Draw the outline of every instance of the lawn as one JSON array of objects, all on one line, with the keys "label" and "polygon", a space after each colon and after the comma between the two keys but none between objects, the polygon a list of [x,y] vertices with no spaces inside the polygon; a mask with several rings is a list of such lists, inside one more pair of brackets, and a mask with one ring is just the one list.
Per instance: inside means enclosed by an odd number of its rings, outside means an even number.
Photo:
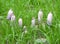
[{"label": "lawn", "polygon": [[[60,1],[58,0],[0,0],[0,44],[56,44],[60,44]],[[36,23],[37,25],[38,13],[40,9],[43,11],[43,17],[42,22],[38,25],[34,26],[36,27],[31,27],[31,23],[32,17],[35,17],[36,21]],[[6,19],[8,12],[11,8],[12,9],[16,18],[14,22],[10,22],[12,21]],[[53,15],[52,26],[50,26],[46,24],[47,16],[49,12],[52,12]],[[21,27],[19,26],[18,21],[19,18],[22,18],[23,22],[23,26]],[[24,32],[23,29],[24,31],[23,27],[26,26],[27,33],[22,33]],[[41,38],[45,38],[46,40],[46,42],[44,43],[42,40],[41,42]]]}]

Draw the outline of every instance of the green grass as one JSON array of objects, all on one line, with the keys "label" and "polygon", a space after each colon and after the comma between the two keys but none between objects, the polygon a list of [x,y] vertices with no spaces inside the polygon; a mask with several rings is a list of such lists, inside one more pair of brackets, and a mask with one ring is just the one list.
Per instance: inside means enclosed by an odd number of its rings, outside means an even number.
[{"label": "green grass", "polygon": [[[39,38],[42,38],[43,37],[47,39],[48,44],[60,44],[60,19],[59,21],[60,17],[60,1],[58,0],[0,0],[0,44],[7,44],[8,41],[8,44],[28,44],[29,41],[29,44],[39,44],[34,42],[36,41],[35,40]],[[31,28],[31,20],[33,16],[37,19],[37,16],[40,9],[42,9],[43,13],[44,13],[43,17],[43,21],[40,25],[39,23],[39,28],[37,27]],[[15,16],[16,16],[16,21],[14,22],[12,22],[12,25],[10,21],[6,19],[7,15],[8,12],[11,7],[13,11]],[[46,19],[49,12],[52,12],[53,16],[52,27],[48,26],[47,24],[43,24],[43,22],[46,22]],[[18,19],[21,17],[23,20],[23,26],[26,25],[27,27],[28,33],[24,34],[23,35],[22,37],[22,32],[23,28],[19,27],[18,23]],[[44,43],[39,43],[41,44],[42,44]]]}]

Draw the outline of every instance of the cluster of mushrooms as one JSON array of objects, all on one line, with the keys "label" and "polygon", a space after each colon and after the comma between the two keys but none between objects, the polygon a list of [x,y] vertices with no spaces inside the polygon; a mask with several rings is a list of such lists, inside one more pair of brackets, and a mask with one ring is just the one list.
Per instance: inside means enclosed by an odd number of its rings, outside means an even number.
[{"label": "cluster of mushrooms", "polygon": [[[16,18],[11,8],[8,12],[7,19],[13,21],[17,20],[16,19]],[[52,24],[52,14],[53,13],[49,12],[47,18],[47,24],[50,25]],[[38,22],[42,22],[41,21],[43,17],[43,13],[42,10],[39,10],[38,15]],[[32,27],[36,25],[35,24],[36,22],[34,16],[31,21],[31,25]],[[19,18],[18,22],[19,26],[22,26],[23,22],[22,18]],[[24,27],[26,27],[25,25]]]}]

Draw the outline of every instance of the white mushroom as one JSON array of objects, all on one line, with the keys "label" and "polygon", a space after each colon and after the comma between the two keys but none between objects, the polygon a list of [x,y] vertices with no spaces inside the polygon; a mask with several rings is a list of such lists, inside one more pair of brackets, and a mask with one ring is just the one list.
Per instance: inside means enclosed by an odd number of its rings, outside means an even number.
[{"label": "white mushroom", "polygon": [[11,17],[11,21],[14,21],[15,19],[15,15],[12,15]]},{"label": "white mushroom", "polygon": [[35,18],[33,17],[31,22],[31,26],[34,27],[35,25]]},{"label": "white mushroom", "polygon": [[22,18],[19,18],[18,22],[20,27],[22,27]]},{"label": "white mushroom", "polygon": [[47,17],[47,24],[50,25],[52,24],[52,13],[50,12]]},{"label": "white mushroom", "polygon": [[12,10],[11,8],[8,12],[7,19],[10,20],[11,20],[12,15],[14,15]]},{"label": "white mushroom", "polygon": [[43,13],[41,9],[38,13],[38,22],[42,22],[41,21],[43,17]]},{"label": "white mushroom", "polygon": [[25,35],[27,32],[26,26],[24,26],[23,28],[24,30]]}]

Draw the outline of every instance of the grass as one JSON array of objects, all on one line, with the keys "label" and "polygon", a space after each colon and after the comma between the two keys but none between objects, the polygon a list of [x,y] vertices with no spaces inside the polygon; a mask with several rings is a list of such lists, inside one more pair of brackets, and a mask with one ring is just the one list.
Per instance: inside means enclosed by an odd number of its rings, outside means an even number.
[{"label": "grass", "polygon": [[[0,44],[39,44],[34,42],[36,41],[34,40],[41,38],[46,38],[48,43],[49,44],[60,44],[60,19],[59,21],[60,17],[60,4],[59,0],[0,0]],[[41,8],[42,9],[44,16],[43,17],[43,21],[41,24],[39,24],[39,28],[37,27],[32,28],[30,27],[31,23],[31,20],[33,16],[37,19],[38,12]],[[8,12],[11,7],[13,11],[15,16],[16,16],[16,21],[11,23],[10,21],[6,19],[7,15]],[[49,12],[52,12],[53,16],[52,27],[48,26],[46,23],[44,24],[43,22],[47,22],[46,21],[46,18]],[[19,27],[18,23],[18,19],[21,17],[23,20],[23,26],[26,25],[27,27],[28,32],[26,34],[24,33],[22,37],[22,32],[23,28]],[[42,44],[44,43],[39,43]],[[45,42],[44,44],[46,44]]]}]

